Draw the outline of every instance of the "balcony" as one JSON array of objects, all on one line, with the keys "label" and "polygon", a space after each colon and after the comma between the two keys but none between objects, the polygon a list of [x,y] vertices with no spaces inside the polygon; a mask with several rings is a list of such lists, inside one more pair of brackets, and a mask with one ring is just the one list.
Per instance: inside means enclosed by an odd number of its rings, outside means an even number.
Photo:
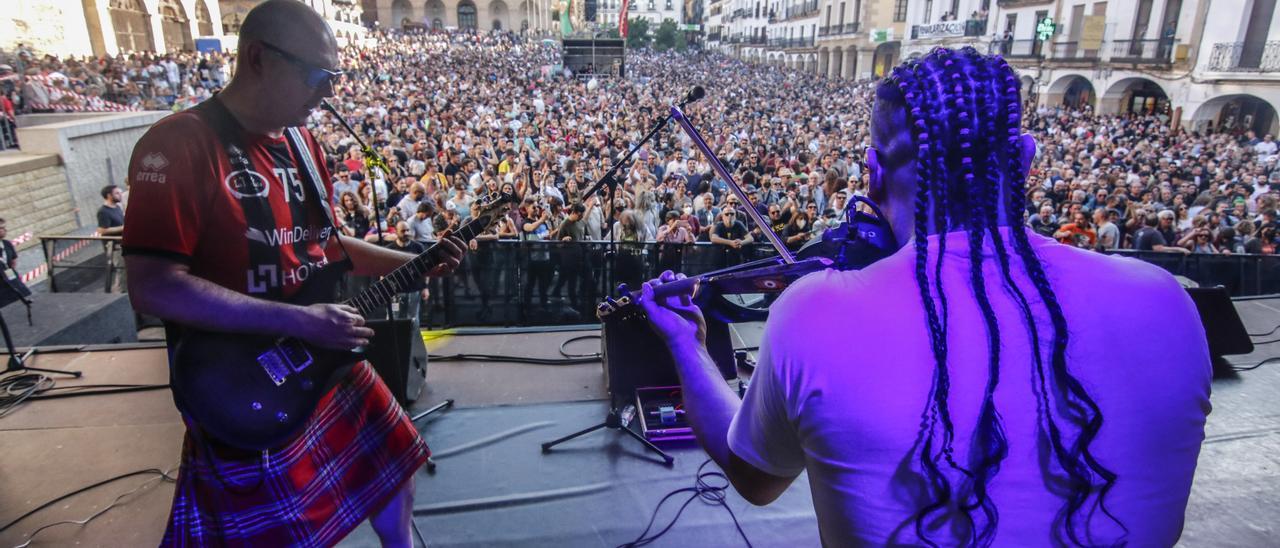
[{"label": "balcony", "polygon": [[852,35],[856,34],[860,28],[860,22],[852,22],[841,25],[832,25],[824,27],[819,27],[818,38],[828,38]]},{"label": "balcony", "polygon": [[1212,72],[1265,73],[1280,72],[1280,42],[1274,41],[1248,46],[1240,42],[1214,44],[1210,59],[1208,70]]},{"label": "balcony", "polygon": [[1059,42],[1052,44],[1052,60],[1062,62],[1082,62],[1093,63],[1100,60],[1101,49],[1085,49],[1081,48],[1079,42],[1072,41],[1068,42]]},{"label": "balcony", "polygon": [[819,11],[819,4],[818,0],[809,0],[800,4],[787,7],[784,11],[784,19],[788,20],[807,17],[812,15],[816,15]]},{"label": "balcony", "polygon": [[1172,64],[1172,54],[1177,41],[1170,39],[1147,39],[1143,40],[1113,40],[1110,60],[1114,63],[1168,65]]},{"label": "balcony", "polygon": [[970,37],[979,37],[987,35],[988,23],[988,19],[970,19],[965,21],[965,36]]},{"label": "balcony", "polygon": [[912,25],[911,30],[912,39],[922,40],[945,39],[965,37],[977,37],[986,36],[988,19],[972,19],[964,21],[947,21],[924,25]]},{"label": "balcony", "polygon": [[812,48],[815,44],[815,38],[811,36],[800,38],[771,38],[768,42],[769,46],[776,49],[789,49]]},{"label": "balcony", "polygon": [[1039,60],[1043,59],[1043,43],[1034,39],[1024,39],[1020,40],[994,40],[990,42],[989,49],[989,54],[999,54],[1008,59],[1015,60]]}]

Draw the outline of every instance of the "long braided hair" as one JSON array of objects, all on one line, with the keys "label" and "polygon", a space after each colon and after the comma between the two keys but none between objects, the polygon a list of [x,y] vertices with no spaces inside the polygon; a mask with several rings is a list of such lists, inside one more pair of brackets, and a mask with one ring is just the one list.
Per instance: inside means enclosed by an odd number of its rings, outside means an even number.
[{"label": "long braided hair", "polygon": [[[1066,355],[1069,333],[1060,303],[1028,238],[1022,216],[1025,205],[1024,175],[1019,153],[1022,117],[1020,80],[1006,62],[998,56],[983,56],[970,47],[957,51],[939,48],[925,56],[902,64],[877,89],[877,110],[904,114],[908,132],[886,147],[895,151],[888,157],[913,155],[919,185],[915,189],[914,238],[916,280],[925,311],[935,369],[913,456],[931,500],[912,517],[917,538],[935,547],[929,531],[944,523],[965,544],[988,546],[994,541],[999,519],[999,510],[987,491],[1009,451],[1002,419],[993,399],[1000,380],[1000,325],[990,301],[982,268],[984,239],[991,237],[1006,291],[1012,294],[1027,326],[1032,345],[1039,442],[1061,471],[1046,463],[1046,482],[1052,492],[1065,500],[1055,519],[1053,535],[1060,543],[1097,544],[1088,527],[1097,509],[1127,533],[1122,523],[1107,510],[1105,500],[1117,477],[1097,460],[1089,448],[1104,423],[1101,410],[1067,368]],[[928,229],[940,234],[959,229],[967,232],[970,283],[988,335],[988,377],[969,452],[961,463],[954,451],[955,429],[948,406],[950,383],[947,341],[947,302],[941,278],[946,238],[941,236],[931,287],[928,265]],[[1012,278],[1012,254],[998,226],[1002,207],[1010,227],[1012,253],[1018,256],[1051,320],[1053,332],[1047,363],[1040,349],[1040,337],[1029,300]]]}]

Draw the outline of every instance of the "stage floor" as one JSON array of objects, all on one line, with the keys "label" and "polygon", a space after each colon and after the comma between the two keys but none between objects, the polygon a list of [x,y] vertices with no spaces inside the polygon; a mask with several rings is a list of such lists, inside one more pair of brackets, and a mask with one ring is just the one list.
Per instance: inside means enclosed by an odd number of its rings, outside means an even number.
[{"label": "stage floor", "polygon": [[[538,445],[601,420],[604,390],[600,364],[553,366],[463,362],[431,362],[428,372],[428,385],[415,411],[452,397],[458,407],[419,422],[440,464],[435,476],[419,471],[415,519],[431,546],[614,546],[634,539],[644,527],[659,499],[671,490],[693,486],[695,470],[706,458],[696,446],[675,447],[676,466],[669,470],[616,431],[595,432],[544,455]],[[52,498],[115,475],[146,468],[171,469],[177,465],[182,427],[167,391],[156,391],[32,402],[0,419],[0,526]],[[1212,412],[1180,546],[1255,546],[1280,544],[1280,363],[1276,363],[1214,382]],[[121,504],[85,527],[61,525],[42,532],[32,545],[156,546],[163,532],[173,485],[138,476],[100,487],[48,508],[0,533],[0,546],[20,545],[36,527],[61,520],[82,519],[106,507],[120,495],[142,486]],[[148,384],[167,381],[162,348],[94,350],[38,355],[29,366],[84,370],[84,379],[59,381],[59,386],[113,383]],[[810,546],[819,543],[806,480],[800,479],[775,505],[755,508],[730,491],[728,501],[755,546]],[[427,336],[432,354],[477,353],[557,358],[562,341],[594,331],[508,332],[493,335]],[[726,511],[695,501],[657,546],[742,545]],[[1279,300],[1238,301],[1237,307],[1250,331],[1267,331],[1280,322]],[[1253,355],[1231,357],[1235,363],[1248,364],[1280,354],[1280,345],[1261,346]],[[366,524],[342,544],[346,546],[377,546],[376,539]],[[737,325],[740,346],[755,345],[759,325]],[[598,349],[597,339],[569,344],[567,353],[587,353]],[[684,497],[668,502],[656,523],[664,525]]]}]

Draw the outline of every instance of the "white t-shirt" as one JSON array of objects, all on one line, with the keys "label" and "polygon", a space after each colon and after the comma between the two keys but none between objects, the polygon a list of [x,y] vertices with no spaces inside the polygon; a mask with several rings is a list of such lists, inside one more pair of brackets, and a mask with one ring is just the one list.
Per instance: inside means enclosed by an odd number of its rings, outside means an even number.
[{"label": "white t-shirt", "polygon": [[[924,503],[905,491],[899,467],[905,461],[918,469],[913,449],[934,371],[924,311],[915,277],[915,249],[910,243],[899,252],[860,271],[812,273],[789,288],[771,308],[757,366],[742,406],[729,429],[728,441],[735,454],[764,472],[787,478],[807,470],[823,541],[826,546],[889,545],[895,527],[907,523],[896,543],[919,544],[911,518]],[[1095,457],[1120,478],[1106,499],[1108,508],[1128,527],[1132,546],[1172,546],[1179,537],[1210,402],[1211,367],[1204,332],[1192,301],[1169,273],[1148,263],[1080,250],[1031,233],[1030,238],[1062,306],[1070,334],[1067,366],[1101,408],[1105,423],[1091,447]],[[1022,313],[1004,285],[989,237],[985,251],[984,276],[1001,335],[1001,380],[994,397],[1007,434],[1009,454],[988,491],[999,511],[996,545],[1035,546],[1051,544],[1052,521],[1064,502],[1046,490],[1038,460],[1037,403],[1031,388],[1034,368]],[[955,427],[954,453],[960,461],[968,452],[988,375],[988,335],[969,282],[968,243],[964,232],[949,233],[943,280],[949,303],[948,341],[951,382],[949,405]],[[1052,329],[1048,314],[1013,253],[1014,279],[1033,307],[1047,368]],[[1119,529],[1101,516],[1093,521],[1095,538],[1115,540]],[[938,236],[930,236],[929,274],[932,281]],[[1074,437],[1075,427],[1060,418],[1059,427]],[[1154,321],[1160,326],[1157,340],[1149,335]],[[950,537],[933,532],[932,538],[945,544]]]}]

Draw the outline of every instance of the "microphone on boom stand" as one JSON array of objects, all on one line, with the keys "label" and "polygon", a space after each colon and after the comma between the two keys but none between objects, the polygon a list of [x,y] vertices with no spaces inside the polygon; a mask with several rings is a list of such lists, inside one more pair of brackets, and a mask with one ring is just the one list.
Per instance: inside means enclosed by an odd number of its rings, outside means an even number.
[{"label": "microphone on boom stand", "polygon": [[694,86],[686,95],[679,104],[680,108],[700,100],[705,97],[705,89],[701,86]]},{"label": "microphone on boom stand", "polygon": [[[606,271],[611,273],[616,272],[616,236],[612,231],[615,219],[613,203],[617,188],[622,182],[617,176],[620,170],[627,165],[644,144],[652,139],[673,120],[673,114],[668,114],[656,120],[644,137],[628,149],[625,155],[614,162],[603,176],[581,194],[583,201],[598,192],[607,191],[606,197],[609,205],[606,221],[606,230],[609,236],[608,250],[605,254],[607,266]],[[649,450],[662,458],[665,466],[672,467],[675,459],[629,427],[636,410],[634,405],[619,406],[620,402],[611,394],[608,413],[603,423],[591,427],[541,445],[543,454],[549,452],[556,445],[602,428],[608,428],[620,431],[639,442]],[[685,96],[679,104],[683,106],[701,99],[706,95],[702,86],[695,86]],[[686,283],[693,284],[696,280]]]}]

